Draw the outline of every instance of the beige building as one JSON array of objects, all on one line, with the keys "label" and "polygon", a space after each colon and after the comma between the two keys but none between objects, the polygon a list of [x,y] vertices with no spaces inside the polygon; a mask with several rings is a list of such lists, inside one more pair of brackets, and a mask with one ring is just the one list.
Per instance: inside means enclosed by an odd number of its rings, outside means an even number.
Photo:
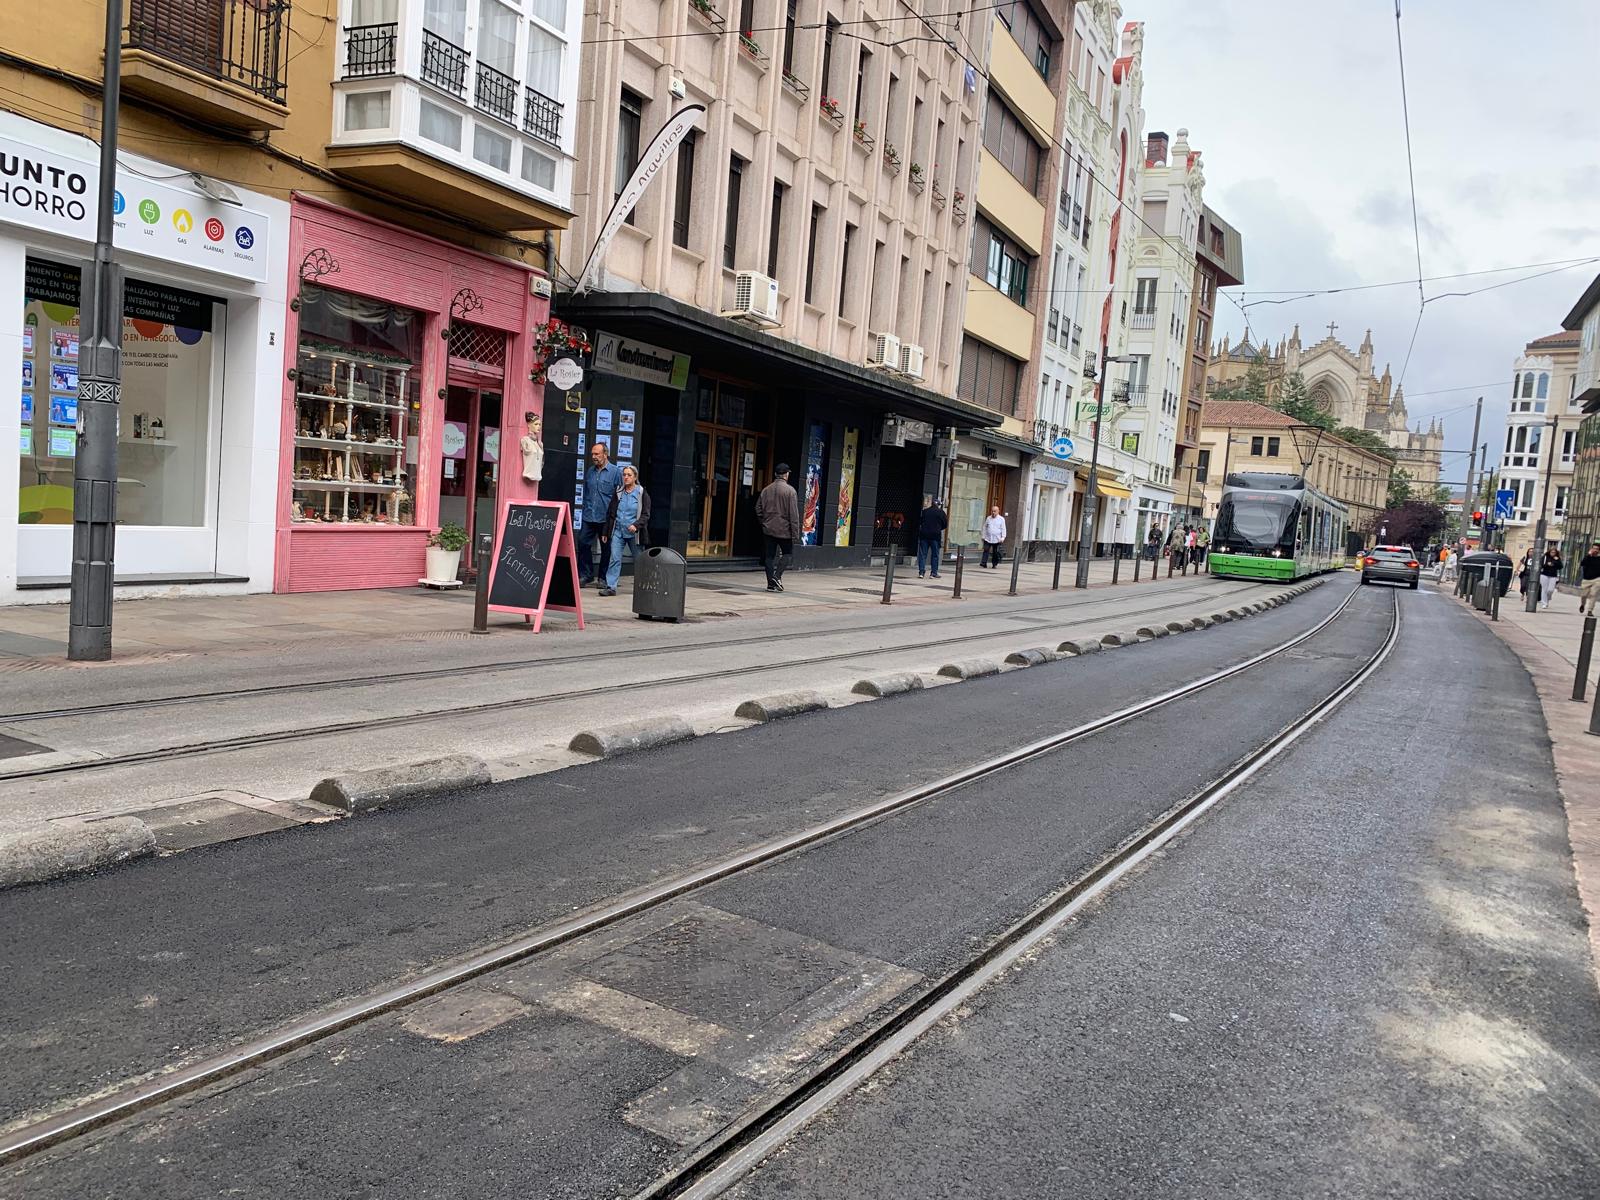
[{"label": "beige building", "polygon": [[[705,109],[603,253],[594,290],[556,296],[557,315],[589,330],[601,352],[578,403],[584,423],[562,433],[576,444],[635,425],[628,442],[654,500],[665,541],[693,559],[753,559],[762,547],[752,500],[780,462],[789,464],[807,507],[801,562],[853,562],[894,536],[908,544],[924,492],[941,491],[944,437],[951,428],[991,427],[1011,415],[1002,372],[976,374],[982,387],[958,386],[986,88],[969,75],[964,53],[985,59],[995,13],[919,18],[891,0],[674,0],[669,4],[592,6],[586,16],[577,131],[582,144],[572,226],[560,249],[567,275],[579,274],[612,207],[659,128],[688,104]],[[1007,79],[1021,51],[1002,23]],[[1002,340],[1026,357],[1026,336],[1007,331]]]},{"label": "beige building", "polygon": [[1305,475],[1310,485],[1345,504],[1349,510],[1349,529],[1364,532],[1384,507],[1393,465],[1388,458],[1297,422],[1280,411],[1259,404],[1231,401],[1207,401],[1203,406],[1195,486],[1203,489],[1204,520],[1215,517],[1226,475],[1232,472],[1268,472]]},{"label": "beige building", "polygon": [[1439,481],[1444,431],[1437,421],[1411,429],[1402,387],[1396,384],[1387,365],[1381,375],[1374,373],[1374,349],[1369,329],[1359,347],[1353,350],[1336,339],[1337,324],[1329,324],[1327,336],[1308,347],[1302,344],[1299,326],[1274,349],[1270,345],[1254,346],[1247,341],[1231,348],[1226,339],[1213,354],[1208,372],[1208,389],[1247,378],[1254,366],[1264,369],[1267,402],[1276,402],[1286,381],[1298,373],[1311,401],[1343,425],[1367,430],[1383,438],[1398,453],[1398,464],[1416,481],[1428,485]]},{"label": "beige building", "polygon": [[1500,460],[1498,488],[1515,493],[1503,545],[1516,554],[1534,543],[1541,514],[1547,519],[1547,539],[1558,545],[1562,544],[1578,458],[1579,428],[1585,416],[1574,400],[1580,352],[1581,331],[1559,332],[1531,341],[1515,362],[1503,454]]}]

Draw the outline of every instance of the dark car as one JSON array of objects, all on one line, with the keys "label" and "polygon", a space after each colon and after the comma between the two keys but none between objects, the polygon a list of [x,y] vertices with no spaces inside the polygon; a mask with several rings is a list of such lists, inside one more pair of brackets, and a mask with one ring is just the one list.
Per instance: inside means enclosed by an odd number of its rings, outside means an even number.
[{"label": "dark car", "polygon": [[1397,545],[1378,545],[1368,551],[1362,560],[1361,583],[1381,582],[1407,584],[1413,590],[1418,587],[1420,575],[1420,563],[1410,547]]}]

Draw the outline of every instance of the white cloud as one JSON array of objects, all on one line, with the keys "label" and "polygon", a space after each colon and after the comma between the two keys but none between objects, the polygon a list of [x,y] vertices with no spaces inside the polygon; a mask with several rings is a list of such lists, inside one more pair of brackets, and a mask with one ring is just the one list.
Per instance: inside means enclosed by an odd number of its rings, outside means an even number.
[{"label": "white cloud", "polygon": [[[1284,3],[1280,0],[1129,0],[1122,17],[1145,23],[1144,104],[1150,129],[1188,128],[1191,145],[1204,152],[1208,202],[1241,230],[1245,251],[1245,302],[1281,298],[1273,292],[1409,279],[1417,274],[1392,6]],[[1430,276],[1600,254],[1600,171],[1589,94],[1593,48],[1600,43],[1600,6],[1589,0],[1547,0],[1533,11],[1482,0],[1406,5],[1403,28],[1424,272]],[[1527,341],[1554,331],[1600,264],[1428,306],[1405,381],[1412,420],[1448,411],[1447,448],[1467,447],[1477,384],[1486,397],[1483,440],[1498,446],[1512,362]],[[1387,359],[1398,373],[1418,314],[1414,284],[1249,308],[1252,330],[1275,341],[1298,321],[1307,339],[1325,335],[1330,320],[1352,346],[1371,327],[1379,370]],[[1528,272],[1429,283],[1429,294],[1481,288]],[[1223,303],[1217,326],[1237,338],[1244,325],[1237,308]],[[1446,460],[1447,477],[1461,479],[1464,459]]]}]

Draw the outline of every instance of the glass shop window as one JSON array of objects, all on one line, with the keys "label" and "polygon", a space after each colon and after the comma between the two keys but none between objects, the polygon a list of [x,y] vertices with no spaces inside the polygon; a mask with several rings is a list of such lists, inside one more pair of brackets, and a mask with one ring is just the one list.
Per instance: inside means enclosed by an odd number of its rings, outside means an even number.
[{"label": "glass shop window", "polygon": [[[205,527],[214,431],[221,399],[221,339],[225,332],[226,304],[207,296],[130,277],[125,280],[116,523],[127,526]],[[26,525],[69,525],[72,521],[79,371],[81,267],[29,257],[25,269],[21,389],[19,523]]]}]

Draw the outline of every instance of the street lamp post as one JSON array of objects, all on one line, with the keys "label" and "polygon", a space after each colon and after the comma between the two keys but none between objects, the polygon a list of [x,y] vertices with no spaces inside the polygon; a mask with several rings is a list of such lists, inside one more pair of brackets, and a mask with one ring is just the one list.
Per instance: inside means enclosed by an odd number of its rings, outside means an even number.
[{"label": "street lamp post", "polygon": [[[1546,423],[1549,433],[1543,448],[1546,458],[1545,478],[1541,498],[1540,514],[1536,526],[1533,570],[1539,570],[1542,566],[1547,540],[1547,515],[1549,506],[1551,482],[1556,448],[1556,436],[1560,418],[1552,418]],[[1540,587],[1536,578],[1529,581],[1535,585],[1527,590],[1525,601],[1525,612],[1536,612]]]},{"label": "street lamp post", "polygon": [[112,261],[120,83],[121,0],[107,0],[96,236],[92,267],[84,278],[73,501],[73,539],[69,615],[68,659],[80,661],[107,660],[112,653],[112,595],[114,578],[118,432],[121,373],[122,282],[120,268]]},{"label": "street lamp post", "polygon": [[1126,356],[1111,356],[1106,353],[1107,345],[1103,339],[1096,381],[1095,418],[1093,430],[1090,471],[1086,488],[1076,567],[1075,588],[1087,589],[1093,534],[1098,515],[1098,457],[1104,408],[1104,387],[1106,374],[1111,363],[1130,361]]}]

